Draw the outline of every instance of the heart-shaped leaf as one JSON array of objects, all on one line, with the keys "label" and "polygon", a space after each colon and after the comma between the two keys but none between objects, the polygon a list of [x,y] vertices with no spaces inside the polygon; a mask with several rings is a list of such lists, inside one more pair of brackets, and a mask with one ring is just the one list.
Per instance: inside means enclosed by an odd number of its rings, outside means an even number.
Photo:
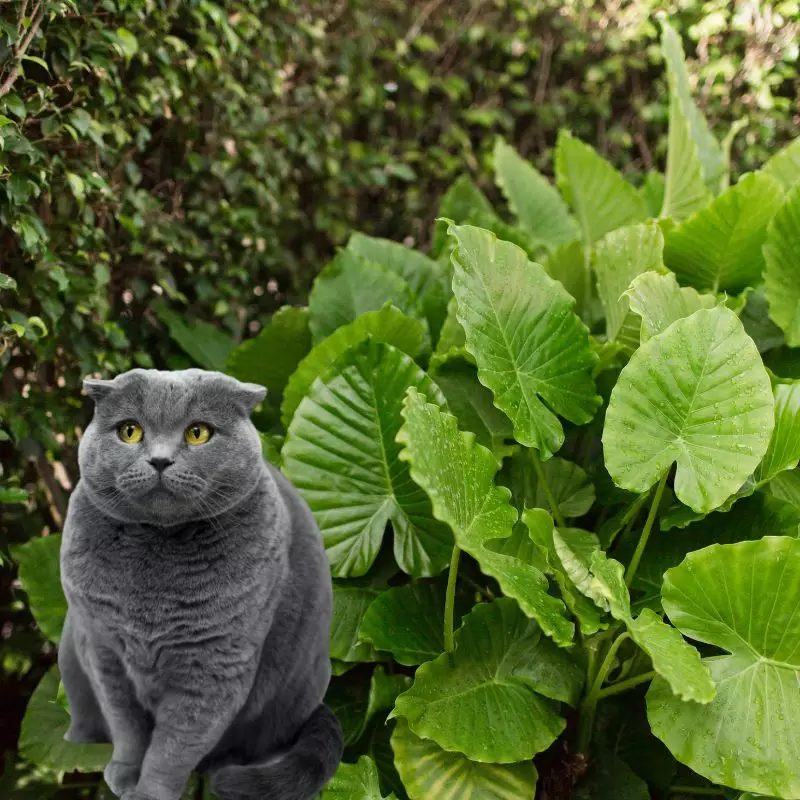
[{"label": "heart-shaped leaf", "polygon": [[597,278],[598,293],[606,315],[606,336],[609,341],[619,341],[630,353],[639,346],[639,320],[629,311],[629,302],[626,292],[634,278],[649,271],[663,269],[663,236],[659,227],[654,221],[630,226],[610,232],[596,245],[594,253],[594,267]]},{"label": "heart-shaped leaf", "polygon": [[382,265],[371,262],[348,250],[343,250],[319,273],[309,296],[309,325],[315,343],[319,343],[342,326],[350,323],[366,312],[380,310],[388,301],[405,313],[413,317],[420,315],[417,299],[408,284],[401,276]]},{"label": "heart-shaped leaf", "polygon": [[745,176],[735,185],[669,232],[666,237],[663,262],[684,282],[701,289],[737,291],[759,283],[764,267],[764,258],[761,251],[767,234],[767,226],[781,205],[783,197],[782,188],[776,180],[762,173],[752,173]]},{"label": "heart-shaped leaf", "polygon": [[762,171],[779,180],[787,191],[800,182],[800,138],[796,138],[772,156],[762,167]]},{"label": "heart-shaped leaf", "polygon": [[530,163],[526,161],[508,144],[498,137],[494,149],[494,166],[495,178],[519,224],[533,235],[537,241],[550,248],[577,238],[580,232],[565,203],[556,189]]},{"label": "heart-shaped leaf", "polygon": [[574,312],[588,325],[592,324],[594,318],[593,295],[591,283],[590,264],[590,253],[579,238],[557,246],[549,252],[543,266],[548,275],[562,284],[564,288],[575,300]]},{"label": "heart-shaped leaf", "polygon": [[459,244],[453,254],[454,274],[453,287],[458,306],[458,318],[466,333],[466,346],[477,362],[479,380],[493,392],[496,405],[512,419],[517,440],[524,445],[536,447],[546,459],[562,445],[564,433],[555,412],[578,424],[589,422],[600,404],[591,374],[596,358],[589,345],[588,330],[572,311],[573,300],[558,282],[552,280],[540,265],[530,262],[523,251],[480,228],[451,225],[449,230]]},{"label": "heart-shaped leaf", "polygon": [[398,459],[399,447],[394,438],[401,423],[400,413],[406,389],[411,385],[442,406],[446,402],[437,387],[407,355],[388,345],[369,341],[345,357],[331,377],[317,379],[295,413],[282,450],[283,471],[305,497],[320,526],[334,577],[365,575],[379,552],[387,522],[392,521],[395,559],[402,570],[419,577],[437,574],[448,564],[453,540],[446,526],[434,518],[426,494],[411,481],[407,466]]},{"label": "heart-shaped leaf", "polygon": [[[547,748],[563,730],[566,721],[557,713],[557,701],[576,703],[583,681],[583,672],[567,653],[547,639],[534,621],[525,616],[511,598],[501,598],[487,604],[480,604],[468,615],[455,635],[456,649],[418,667],[412,688],[398,697],[392,715],[404,717],[416,735],[433,741],[446,750],[455,750],[477,762],[510,763],[524,760]],[[503,726],[497,724],[498,712],[502,716]]]},{"label": "heart-shaped leaf", "polygon": [[533,797],[536,789],[537,773],[532,761],[514,764],[493,764],[471,761],[460,753],[443,750],[434,741],[416,736],[403,719],[399,719],[391,740],[397,767],[411,800],[516,800]]},{"label": "heart-shaped leaf", "polygon": [[321,800],[396,800],[394,793],[385,799],[380,789],[378,772],[375,764],[369,756],[362,755],[356,764],[342,762],[339,766],[336,773],[323,791]]},{"label": "heart-shaped leaf", "polygon": [[605,421],[603,440],[606,467],[617,486],[640,493],[648,490],[677,461],[675,488],[676,497],[697,512],[706,513],[721,505],[751,474],[765,454],[774,425],[774,406],[769,379],[756,348],[734,313],[723,307],[699,311],[670,325],[667,329],[643,344],[633,355],[613,389]]},{"label": "heart-shaped leaf", "polygon": [[784,204],[774,216],[768,227],[763,252],[766,265],[765,276],[765,288],[768,301],[770,318],[784,331],[787,344],[791,347],[800,347],[800,184],[790,192]]},{"label": "heart-shaped leaf", "polygon": [[476,442],[474,434],[459,432],[455,417],[426,402],[423,394],[410,389],[402,412],[405,422],[398,435],[398,442],[405,445],[400,458],[409,462],[413,480],[426,491],[431,500],[435,517],[450,525],[458,546],[478,561],[482,571],[499,582],[504,594],[517,600],[526,614],[536,619],[547,634],[564,647],[571,642],[575,627],[566,619],[564,603],[547,593],[548,580],[536,566],[512,554],[505,554],[490,546],[511,537],[518,514],[509,502],[509,489],[494,486],[493,480],[498,467],[495,456]]},{"label": "heart-shaped leaf", "polygon": [[359,640],[359,630],[366,611],[380,593],[375,589],[334,584],[332,617],[330,639],[330,657],[345,662],[363,662],[380,660],[373,646]]},{"label": "heart-shaped leaf", "polygon": [[557,187],[574,212],[583,236],[584,243],[591,246],[609,232],[629,224],[645,220],[647,213],[642,196],[611,164],[600,156],[593,148],[574,137],[566,129],[559,131],[555,153],[555,167]]},{"label": "heart-shaped leaf", "polygon": [[364,314],[348,325],[344,325],[312,349],[310,353],[301,361],[289,380],[284,392],[281,413],[283,424],[288,428],[297,408],[310,389],[315,379],[324,375],[330,367],[350,349],[369,339],[390,344],[412,357],[417,357],[426,345],[426,332],[422,322],[406,315],[388,303],[380,310]]},{"label": "heart-shaped leaf", "polygon": [[800,796],[800,743],[795,726],[800,714],[800,688],[796,679],[800,668],[800,539],[769,536],[759,540],[713,546],[689,554],[682,564],[666,573],[662,596],[663,606],[673,624],[690,638],[719,647],[730,654],[705,659],[717,686],[717,696],[709,705],[681,702],[668,691],[661,681],[655,680],[648,693],[648,715],[653,731],[678,759],[709,780],[732,787],[788,799]]}]

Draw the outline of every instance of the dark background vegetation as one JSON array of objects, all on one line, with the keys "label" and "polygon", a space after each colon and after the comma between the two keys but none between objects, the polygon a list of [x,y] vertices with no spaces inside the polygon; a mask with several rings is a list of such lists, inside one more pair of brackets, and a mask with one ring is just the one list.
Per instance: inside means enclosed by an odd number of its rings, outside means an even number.
[{"label": "dark background vegetation", "polygon": [[556,133],[563,125],[594,145],[636,184],[646,169],[663,169],[667,116],[665,75],[659,58],[656,14],[665,12],[684,38],[698,101],[720,139],[740,117],[748,123],[732,144],[737,173],[757,167],[797,130],[797,3],[711,0],[451,0],[339,0],[335,2],[168,0],[0,1],[0,271],[13,280],[0,279],[0,513],[0,753],[6,753],[6,788],[26,698],[55,655],[36,630],[15,579],[8,545],[60,530],[70,489],[76,477],[76,443],[90,411],[79,381],[90,372],[108,375],[136,366],[182,367],[190,362],[164,327],[173,311],[189,325],[209,323],[237,341],[255,334],[282,302],[302,302],[311,280],[354,229],[426,248],[440,196],[459,174],[468,173],[493,197],[488,160],[497,133],[548,174]]}]

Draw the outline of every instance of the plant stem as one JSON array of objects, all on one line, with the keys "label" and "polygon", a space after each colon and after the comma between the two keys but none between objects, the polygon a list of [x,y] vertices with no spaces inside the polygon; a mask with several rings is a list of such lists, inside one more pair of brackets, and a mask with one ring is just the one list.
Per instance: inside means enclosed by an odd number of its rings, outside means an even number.
[{"label": "plant stem", "polygon": [[453,549],[449,571],[446,592],[444,619],[444,643],[446,652],[452,652],[454,648],[453,636],[454,618],[454,603],[456,583],[461,550],[456,544]]},{"label": "plant stem", "polygon": [[617,526],[608,537],[607,551],[611,548],[616,540],[623,531],[627,532],[634,523],[642,507],[648,498],[648,493],[638,496],[622,516]]},{"label": "plant stem", "polygon": [[601,690],[598,694],[598,700],[625,692],[645,682],[652,680],[655,675],[654,670],[649,672],[640,674],[626,680],[615,683]]},{"label": "plant stem", "polygon": [[548,503],[550,507],[550,511],[558,527],[562,528],[566,527],[565,520],[559,508],[545,475],[538,453],[534,448],[530,449],[531,458],[537,477],[537,479],[545,494]]},{"label": "plant stem", "polygon": [[593,682],[588,690],[580,707],[580,717],[578,739],[578,751],[587,756],[593,727],[597,703],[599,699],[602,686],[613,666],[615,656],[620,647],[630,636],[627,632],[623,632],[611,645],[601,665]]},{"label": "plant stem", "polygon": [[667,481],[669,470],[666,470],[659,482],[651,505],[645,525],[640,536],[639,541],[625,575],[626,586],[630,587],[643,554],[655,520]]}]

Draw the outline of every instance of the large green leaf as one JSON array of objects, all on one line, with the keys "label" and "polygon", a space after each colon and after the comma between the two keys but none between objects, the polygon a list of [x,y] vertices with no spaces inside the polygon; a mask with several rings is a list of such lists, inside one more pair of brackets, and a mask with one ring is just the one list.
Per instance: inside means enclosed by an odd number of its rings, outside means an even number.
[{"label": "large green leaf", "polygon": [[776,384],[773,388],[775,408],[775,425],[768,449],[753,477],[756,486],[766,483],[785,470],[795,469],[800,461],[800,383]]},{"label": "large green leaf", "polygon": [[411,481],[407,466],[398,459],[399,447],[394,438],[402,422],[400,412],[407,387],[419,388],[427,398],[443,405],[445,401],[437,387],[407,355],[384,343],[367,341],[345,358],[331,377],[317,379],[295,413],[282,450],[283,470],[308,502],[320,526],[334,577],[364,575],[379,553],[387,522],[391,521],[394,534],[394,553],[399,567],[415,576],[436,575],[448,564],[453,540],[446,526],[432,517],[430,504],[424,492]]},{"label": "large green leaf", "polygon": [[800,183],[800,137],[795,139],[771,157],[763,166],[762,171],[779,180],[787,191]]},{"label": "large green leaf", "polygon": [[170,336],[193,360],[201,368],[216,371],[225,371],[226,359],[235,346],[234,339],[213,325],[201,320],[188,320],[162,303],[155,303],[152,307],[158,318],[167,326]]},{"label": "large green leaf", "polygon": [[556,189],[530,163],[526,161],[508,144],[498,137],[494,149],[494,164],[495,180],[505,196],[520,225],[531,233],[537,241],[550,248],[570,241],[579,236],[578,226],[570,214],[566,204]]},{"label": "large green leaf", "polygon": [[513,764],[493,764],[471,761],[459,752],[450,752],[438,747],[434,741],[416,736],[403,719],[399,719],[391,740],[397,766],[411,800],[504,800],[516,800],[533,797],[536,789],[537,773],[532,761]]},{"label": "large green leaf", "polygon": [[558,188],[576,216],[585,244],[593,245],[607,233],[615,229],[647,219],[647,213],[643,198],[631,184],[591,147],[562,129],[559,133],[555,154],[555,169]]},{"label": "large green leaf", "polygon": [[645,607],[636,619],[632,614],[629,594],[623,576],[625,567],[617,561],[607,557],[599,547],[589,550],[584,547],[584,541],[576,538],[568,531],[556,530],[553,535],[556,550],[567,573],[579,590],[618,620],[624,623],[631,637],[650,657],[654,670],[667,681],[672,692],[681,698],[701,704],[710,702],[716,693],[708,668],[702,664],[697,650],[686,642],[676,629],[666,624],[650,609]]},{"label": "large green leaf", "polygon": [[61,540],[61,534],[52,534],[45,537],[38,537],[12,548],[12,556],[17,563],[19,580],[28,597],[28,604],[39,628],[44,636],[54,642],[59,642],[67,610],[67,602],[61,586],[59,557]]},{"label": "large green leaf", "polygon": [[400,243],[385,239],[373,237],[356,232],[351,235],[347,245],[347,250],[355,253],[367,261],[378,264],[401,276],[419,300],[423,311],[433,333],[438,333],[446,314],[448,294],[441,265],[427,256]]},{"label": "large green leaf", "polygon": [[111,756],[111,744],[76,744],[65,741],[63,737],[70,725],[70,714],[58,699],[60,678],[58,667],[54,665],[45,674],[30,697],[22,724],[19,741],[19,753],[27,762],[56,771],[70,772],[74,770],[85,772],[102,771]]},{"label": "large green leaf", "polygon": [[765,288],[768,301],[770,318],[784,331],[787,344],[791,347],[800,347],[800,184],[789,193],[784,204],[774,216],[768,227],[763,253],[766,266],[765,273]]},{"label": "large green leaf", "polygon": [[434,741],[445,750],[458,751],[476,762],[509,763],[525,760],[546,749],[564,729],[565,721],[557,712],[557,701],[576,703],[583,681],[583,671],[568,653],[546,638],[537,624],[525,615],[511,598],[501,598],[487,604],[479,604],[465,619],[455,637],[456,649],[418,667],[412,688],[397,698],[392,716],[404,716],[415,735]]},{"label": "large green leaf", "polygon": [[[321,800],[384,800],[380,788],[377,768],[369,756],[362,755],[356,764],[342,762],[330,782],[322,792]],[[392,793],[386,800],[391,800],[396,797]]]},{"label": "large green leaf", "polygon": [[590,326],[593,319],[593,295],[591,283],[590,260],[590,254],[580,239],[576,239],[570,242],[559,245],[552,250],[544,261],[543,266],[548,275],[555,280],[559,281],[566,290],[575,300],[575,313]]},{"label": "large green leaf", "polygon": [[717,297],[710,294],[701,294],[691,287],[680,287],[673,273],[663,274],[649,272],[636,277],[624,293],[628,301],[631,312],[641,318],[639,334],[640,341],[644,342],[663,331],[677,320],[686,317],[703,308],[714,308],[718,303]]},{"label": "large green leaf", "polygon": [[426,345],[426,333],[422,322],[406,315],[388,303],[381,310],[365,313],[353,322],[338,329],[314,348],[300,363],[286,385],[281,410],[283,424],[288,427],[297,408],[310,389],[315,379],[324,375],[330,367],[350,349],[370,338],[394,346],[413,358],[417,357]]},{"label": "large green leaf", "polygon": [[774,425],[774,406],[769,379],[755,346],[732,311],[723,307],[702,309],[672,325],[643,344],[622,371],[613,390],[605,420],[603,439],[606,468],[619,487],[640,493],[647,491],[677,461],[675,492],[679,500],[701,514],[718,507],[748,479],[766,452]]},{"label": "large green leaf", "polygon": [[224,371],[242,381],[256,383],[267,387],[269,397],[279,398],[298,365],[311,349],[311,337],[308,325],[308,310],[304,308],[285,306],[278,310],[257,337],[245,341],[229,354]]},{"label": "large green leaf", "polygon": [[381,309],[388,301],[405,313],[415,317],[420,315],[417,299],[408,284],[401,276],[382,265],[368,261],[350,250],[341,250],[334,258],[318,275],[309,296],[309,324],[315,343],[319,343],[339,328],[352,322],[364,313]]},{"label": "large green leaf", "polygon": [[490,232],[475,227],[454,225],[449,228],[459,244],[453,254],[454,274],[453,286],[458,306],[458,318],[465,330],[468,350],[475,357],[480,381],[493,391],[495,402],[512,420],[517,441],[536,448],[547,458],[562,445],[564,433],[555,412],[580,425],[590,421],[601,401],[595,392],[591,371],[597,360],[589,345],[588,330],[572,311],[573,300],[558,282],[551,279],[540,265],[530,262],[524,252],[510,243],[496,239]]},{"label": "large green leaf", "polygon": [[711,191],[718,191],[724,168],[724,160],[722,148],[711,132],[707,122],[692,98],[688,72],[686,68],[684,53],[680,38],[665,17],[662,21],[662,33],[661,46],[666,65],[670,95],[672,100],[677,99],[682,117],[688,124],[692,140],[696,147],[698,159],[702,167],[703,179]]},{"label": "large green leaf", "polygon": [[490,545],[511,537],[518,514],[509,502],[509,489],[494,486],[493,480],[498,466],[493,453],[476,443],[474,434],[459,432],[455,417],[426,402],[423,394],[410,389],[402,412],[405,422],[398,435],[398,441],[405,445],[400,457],[410,463],[412,479],[431,497],[434,514],[452,528],[458,546],[478,561],[482,571],[498,581],[505,595],[516,599],[526,614],[536,619],[546,633],[565,646],[571,643],[574,627],[566,618],[563,602],[548,594],[548,580],[535,565],[513,554],[502,553]]},{"label": "large green leaf", "polygon": [[732,787],[788,799],[800,797],[800,740],[797,735],[797,721],[800,717],[800,645],[800,539],[773,537],[727,545],[715,545],[690,554],[682,564],[666,573],[663,590],[663,606],[672,621],[685,635],[728,651],[728,655],[705,658],[717,686],[717,697],[707,706],[677,701],[659,680],[653,683],[648,694],[648,714],[652,729],[678,759],[709,780]]},{"label": "large green leaf", "polygon": [[639,345],[639,320],[629,311],[629,302],[626,292],[634,278],[649,271],[663,269],[663,236],[657,223],[651,221],[625,227],[609,233],[596,245],[594,253],[594,267],[597,278],[598,293],[606,315],[606,336],[609,341],[619,340],[631,353]]},{"label": "large green leaf", "polygon": [[782,202],[782,188],[776,180],[762,173],[751,173],[714,200],[712,204],[698,211],[667,234],[664,252],[664,263],[684,282],[702,289],[737,291],[759,283],[764,266],[764,258],[761,251],[767,232],[767,226]]},{"label": "large green leaf", "polygon": [[345,662],[363,662],[380,660],[375,649],[367,643],[360,641],[359,634],[361,624],[367,610],[374,600],[379,597],[379,591],[370,588],[349,586],[334,583],[332,617],[330,637],[330,657]]},{"label": "large green leaf", "polygon": [[361,624],[361,638],[380,650],[390,652],[399,664],[413,666],[435,658],[444,651],[443,628],[445,593],[441,586],[435,583],[423,582],[390,589],[379,596],[368,608]]}]

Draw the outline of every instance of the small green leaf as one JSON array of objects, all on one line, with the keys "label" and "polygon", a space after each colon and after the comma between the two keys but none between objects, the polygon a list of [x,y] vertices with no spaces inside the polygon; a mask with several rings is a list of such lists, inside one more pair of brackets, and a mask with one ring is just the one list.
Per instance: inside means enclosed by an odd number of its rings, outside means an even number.
[{"label": "small green leaf", "polygon": [[320,526],[334,577],[364,576],[378,554],[389,520],[394,533],[394,552],[397,563],[405,572],[419,577],[438,574],[448,564],[453,540],[447,526],[433,517],[429,501],[422,490],[410,480],[407,466],[398,459],[400,447],[394,440],[401,423],[400,413],[406,389],[412,386],[424,393],[426,397],[444,406],[445,400],[436,386],[406,354],[386,344],[368,341],[345,357],[328,377],[317,379],[295,412],[282,451],[283,471],[305,497]]},{"label": "small green leaf", "polygon": [[591,285],[586,284],[591,282],[590,265],[590,255],[580,239],[576,239],[570,242],[559,245],[550,252],[543,264],[544,269],[551,278],[558,281],[575,300],[575,313],[589,325],[593,313]]},{"label": "small green leaf", "polygon": [[476,443],[474,434],[459,432],[455,417],[426,402],[423,395],[412,389],[408,393],[403,412],[405,423],[398,434],[398,441],[405,446],[400,457],[410,463],[411,478],[430,496],[435,516],[450,525],[458,546],[478,561],[482,571],[498,580],[505,595],[516,599],[526,614],[536,619],[546,633],[564,647],[571,642],[574,626],[565,618],[564,603],[547,593],[547,579],[536,566],[517,557],[499,552],[492,545],[512,535],[518,512],[509,504],[510,491],[504,487],[495,487],[493,481],[498,465],[491,452]]},{"label": "small green leaf", "polygon": [[[476,219],[496,217],[493,207],[486,197],[467,175],[462,175],[455,181],[442,198],[439,208],[438,218],[445,220],[452,220],[459,224],[476,224]],[[447,224],[441,221],[437,221],[432,248],[432,254],[436,259],[446,251],[448,244]]]},{"label": "small green leaf", "polygon": [[363,617],[371,604],[379,595],[378,591],[369,588],[346,586],[334,583],[333,606],[330,640],[330,657],[345,662],[362,662],[379,660],[377,652],[368,644],[360,641],[359,632]]},{"label": "small green leaf", "polygon": [[319,273],[309,296],[309,325],[316,344],[332,334],[340,327],[351,323],[366,312],[379,310],[389,302],[411,317],[419,317],[417,301],[408,284],[402,277],[384,266],[365,260],[352,251],[343,250]]},{"label": "small green leaf", "polygon": [[794,469],[800,462],[800,383],[776,384],[773,389],[775,409],[775,425],[766,454],[754,474],[754,481],[756,485],[764,484],[783,471]]},{"label": "small green leaf", "polygon": [[536,240],[549,248],[571,241],[579,235],[578,226],[570,214],[566,204],[557,191],[531,164],[526,161],[508,144],[498,137],[494,149],[494,169],[496,182],[501,189],[521,227],[530,232]]},{"label": "small green leaf", "polygon": [[761,251],[767,234],[767,225],[781,205],[783,197],[780,185],[776,180],[762,173],[752,173],[745,176],[734,186],[715,199],[711,205],[701,209],[668,233],[665,240],[664,262],[682,281],[701,289],[737,291],[760,282],[764,266],[764,258]]},{"label": "small green leaf", "polygon": [[647,212],[642,197],[633,186],[590,146],[574,137],[563,128],[559,133],[555,153],[555,166],[557,186],[576,216],[585,244],[593,245],[608,232],[632,223],[646,220]]},{"label": "small green leaf", "polygon": [[722,504],[752,474],[767,449],[774,424],[774,406],[769,379],[756,348],[734,313],[725,307],[701,310],[670,325],[666,330],[645,342],[633,355],[613,389],[605,421],[603,441],[606,468],[617,485],[632,492],[645,493],[674,463],[678,464],[674,490],[679,500],[699,513],[707,513]]},{"label": "small green leaf", "polygon": [[0,273],[0,291],[17,291],[17,284],[16,280],[5,274]]},{"label": "small green leaf", "polygon": [[784,204],[774,216],[768,227],[763,249],[765,265],[765,287],[770,316],[785,334],[787,344],[791,347],[800,347],[800,186],[796,186],[788,195]]},{"label": "small green leaf", "polygon": [[517,800],[534,797],[538,773],[530,760],[514,764],[495,764],[472,761],[460,753],[441,749],[433,740],[421,738],[414,734],[404,719],[399,719],[391,740],[397,767],[411,800]]},{"label": "small green leaf", "polygon": [[787,192],[800,182],[800,137],[795,139],[771,157],[763,166],[762,171],[781,182]]},{"label": "small green leaf", "polygon": [[313,348],[299,364],[287,383],[281,407],[281,417],[284,425],[288,428],[297,408],[310,389],[315,379],[322,376],[350,349],[369,339],[392,345],[413,358],[418,356],[425,345],[425,331],[421,321],[409,317],[388,303],[381,310],[364,314],[348,325],[343,326]]},{"label": "small green leaf", "polygon": [[330,782],[322,792],[321,800],[396,800],[394,793],[387,798],[381,794],[377,769],[372,759],[368,756],[362,755],[356,764],[342,762]]},{"label": "small green leaf", "polygon": [[539,265],[529,261],[523,251],[480,228],[451,226],[450,231],[459,243],[453,254],[454,274],[453,287],[458,306],[458,318],[465,330],[467,348],[477,361],[479,378],[494,394],[495,403],[512,421],[517,440],[527,446],[536,447],[546,460],[563,444],[563,430],[554,410],[576,424],[584,424],[592,418],[601,401],[595,392],[591,371],[597,359],[589,346],[588,331],[572,310],[573,300],[558,282],[552,280]]},{"label": "small green leaf", "polygon": [[123,27],[119,27],[115,33],[118,45],[127,62],[138,52],[139,48],[137,39],[131,31]]},{"label": "small green leaf", "polygon": [[233,339],[213,325],[200,320],[186,320],[177,313],[161,303],[154,304],[153,308],[158,318],[168,327],[171,338],[202,368],[217,371],[224,371],[227,358],[234,347]]},{"label": "small green leaf", "polygon": [[[28,491],[18,487],[0,487],[0,504],[11,504],[26,503],[30,498]],[[8,440],[7,433],[5,439]]]},{"label": "small green leaf", "polygon": [[759,540],[712,546],[690,554],[681,565],[666,572],[662,603],[672,623],[687,636],[725,650],[730,654],[704,659],[717,686],[717,695],[709,705],[682,702],[670,693],[659,679],[653,682],[647,696],[649,722],[655,735],[663,741],[677,759],[715,783],[784,798],[800,797],[800,742],[796,734],[796,722],[800,715],[799,656],[800,618],[800,540],[770,536]]},{"label": "small green leaf", "polygon": [[[583,682],[583,672],[567,653],[545,637],[537,624],[523,614],[511,598],[500,598],[488,604],[480,604],[468,615],[455,635],[456,649],[424,664],[417,669],[413,687],[398,697],[392,715],[405,717],[412,732],[425,739],[431,739],[444,749],[462,753],[471,760],[495,763],[511,763],[527,759],[548,747],[566,726],[553,700],[575,703]],[[501,709],[503,724],[497,725],[497,712]]]}]

